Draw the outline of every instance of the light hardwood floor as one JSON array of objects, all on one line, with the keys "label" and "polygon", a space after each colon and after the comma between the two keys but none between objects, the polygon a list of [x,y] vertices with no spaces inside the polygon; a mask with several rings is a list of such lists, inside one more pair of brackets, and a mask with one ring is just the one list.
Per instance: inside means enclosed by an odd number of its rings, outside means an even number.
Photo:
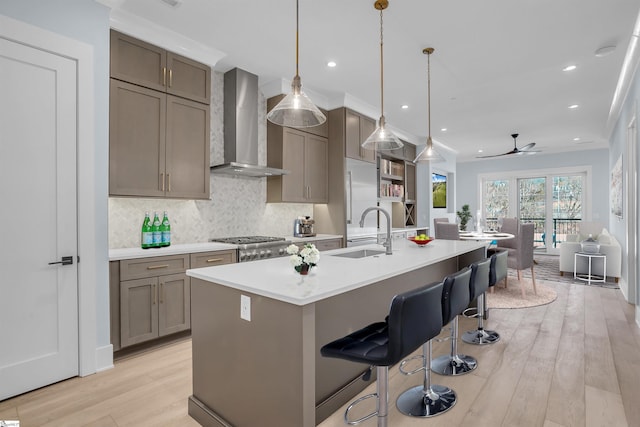
[{"label": "light hardwood floor", "polygon": [[[395,409],[394,400],[400,392],[422,382],[419,375],[408,377],[399,374],[397,368],[390,369],[390,426],[549,427],[597,426],[616,427],[640,427],[640,331],[634,322],[633,307],[624,302],[619,290],[570,284],[557,284],[558,299],[550,305],[516,310],[492,310],[486,328],[497,330],[503,338],[497,344],[481,347],[460,343],[460,351],[478,358],[479,367],[470,374],[455,378],[433,375],[433,383],[448,385],[458,393],[458,404],[445,414],[430,419],[412,419],[401,414]],[[187,398],[191,392],[191,340],[185,339],[156,350],[117,361],[114,369],[83,378],[75,378],[0,402],[0,419],[19,419],[21,427],[62,426],[124,427],[169,426],[184,427],[199,426],[187,413]],[[322,423],[321,427],[343,426],[343,408]],[[475,329],[475,320],[461,318],[460,331]],[[449,342],[434,344],[434,355],[447,353]],[[376,426],[375,420],[369,420],[361,426]]]}]

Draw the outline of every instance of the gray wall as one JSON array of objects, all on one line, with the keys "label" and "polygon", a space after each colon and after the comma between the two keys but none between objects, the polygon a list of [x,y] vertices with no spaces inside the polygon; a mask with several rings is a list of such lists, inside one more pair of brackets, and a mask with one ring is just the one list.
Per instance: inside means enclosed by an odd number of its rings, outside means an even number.
[{"label": "gray wall", "polygon": [[[640,128],[637,108],[640,97],[640,73],[636,69],[618,119],[613,128],[610,138],[610,153],[608,165],[610,171],[621,154],[622,155],[623,175],[623,180],[629,172],[626,154],[627,127],[634,117],[636,118],[636,129]],[[613,215],[609,214],[609,223],[612,233],[621,244],[623,257],[622,272],[624,281],[627,282],[627,277],[624,277],[628,268],[638,268],[637,262],[633,265],[628,265],[626,258],[628,251],[626,236],[628,231],[626,218],[619,218]],[[635,304],[640,304],[640,282],[627,284],[635,290],[635,296],[632,291],[628,293]],[[623,200],[623,216],[625,215],[627,206],[630,204],[637,204],[637,200],[628,200],[625,193]],[[640,152],[637,147],[638,141],[634,141],[636,148],[636,164],[640,164],[638,159]],[[640,308],[636,307],[636,321],[640,326]],[[636,230],[640,231],[640,226],[636,223]],[[636,278],[640,278],[636,273]],[[627,191],[625,187],[623,191]]]},{"label": "gray wall", "polygon": [[96,322],[96,341],[97,347],[110,345],[109,322],[107,218],[108,158],[108,110],[109,88],[108,84],[109,68],[109,12],[107,8],[93,1],[81,0],[35,0],[7,1],[0,1],[0,14],[25,22],[85,43],[93,47],[94,63],[95,128],[94,145],[96,159],[94,199],[96,216],[96,223],[100,226],[95,232],[95,250],[97,259],[105,261],[96,263]]},{"label": "gray wall", "polygon": [[[457,205],[461,206],[468,202],[471,212],[475,212],[478,208],[478,175],[490,173],[550,169],[579,166],[592,166],[592,192],[593,198],[591,219],[607,223],[609,216],[609,169],[605,167],[603,159],[609,158],[609,149],[597,149],[578,152],[550,154],[539,153],[534,156],[513,156],[504,158],[458,163],[457,173],[456,194]],[[603,197],[599,195],[608,195]]]}]

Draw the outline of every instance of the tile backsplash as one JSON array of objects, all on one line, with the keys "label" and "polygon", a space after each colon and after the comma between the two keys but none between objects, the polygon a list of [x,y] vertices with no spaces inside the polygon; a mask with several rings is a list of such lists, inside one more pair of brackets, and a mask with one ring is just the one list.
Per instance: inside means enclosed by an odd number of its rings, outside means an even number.
[{"label": "tile backsplash", "polygon": [[[211,175],[210,188],[211,200],[189,200],[109,197],[109,248],[136,247],[140,245],[140,231],[145,212],[168,212],[172,233],[172,243],[176,244],[200,242],[205,242],[214,237],[246,236],[251,235],[291,236],[295,217],[313,214],[313,204],[273,203],[266,203],[266,178],[249,178],[220,175]],[[211,164],[223,163],[223,73],[212,72],[211,125]],[[259,124],[258,141],[258,156],[260,164],[266,164],[266,100],[260,94],[258,114]]]}]

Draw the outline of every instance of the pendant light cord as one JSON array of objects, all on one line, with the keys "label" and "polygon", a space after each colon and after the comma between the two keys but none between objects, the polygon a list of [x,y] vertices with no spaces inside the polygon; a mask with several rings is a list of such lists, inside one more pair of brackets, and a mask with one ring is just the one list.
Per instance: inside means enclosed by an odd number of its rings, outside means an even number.
[{"label": "pendant light cord", "polygon": [[299,0],[296,0],[296,62],[295,60],[296,71],[295,76],[299,76],[299,64],[298,66],[299,58]]},{"label": "pendant light cord", "polygon": [[[380,12],[380,73],[381,107],[381,118],[385,117],[384,116],[384,74],[383,65],[384,61],[383,56],[383,10],[381,7]],[[383,125],[383,123],[380,124]]]}]

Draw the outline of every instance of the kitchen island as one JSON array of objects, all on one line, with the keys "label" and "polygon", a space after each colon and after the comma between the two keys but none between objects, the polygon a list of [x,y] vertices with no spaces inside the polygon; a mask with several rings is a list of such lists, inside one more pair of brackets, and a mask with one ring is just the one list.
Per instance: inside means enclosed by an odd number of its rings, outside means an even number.
[{"label": "kitchen island", "polygon": [[[381,254],[359,258],[347,258],[339,255],[365,250],[384,251],[379,244],[323,252],[318,266],[307,277],[296,274],[287,257],[245,263],[188,270],[187,275],[191,276],[193,364],[193,394],[189,399],[189,414],[204,426],[243,426],[270,425],[299,427],[314,426],[348,401],[369,384],[360,378],[368,366],[336,359],[323,358],[319,353],[322,345],[373,322],[382,320],[388,313],[390,302],[394,295],[436,281],[485,256],[485,242],[436,240],[421,248],[410,241],[394,241],[393,255]],[[241,309],[241,299],[249,303]]]}]

